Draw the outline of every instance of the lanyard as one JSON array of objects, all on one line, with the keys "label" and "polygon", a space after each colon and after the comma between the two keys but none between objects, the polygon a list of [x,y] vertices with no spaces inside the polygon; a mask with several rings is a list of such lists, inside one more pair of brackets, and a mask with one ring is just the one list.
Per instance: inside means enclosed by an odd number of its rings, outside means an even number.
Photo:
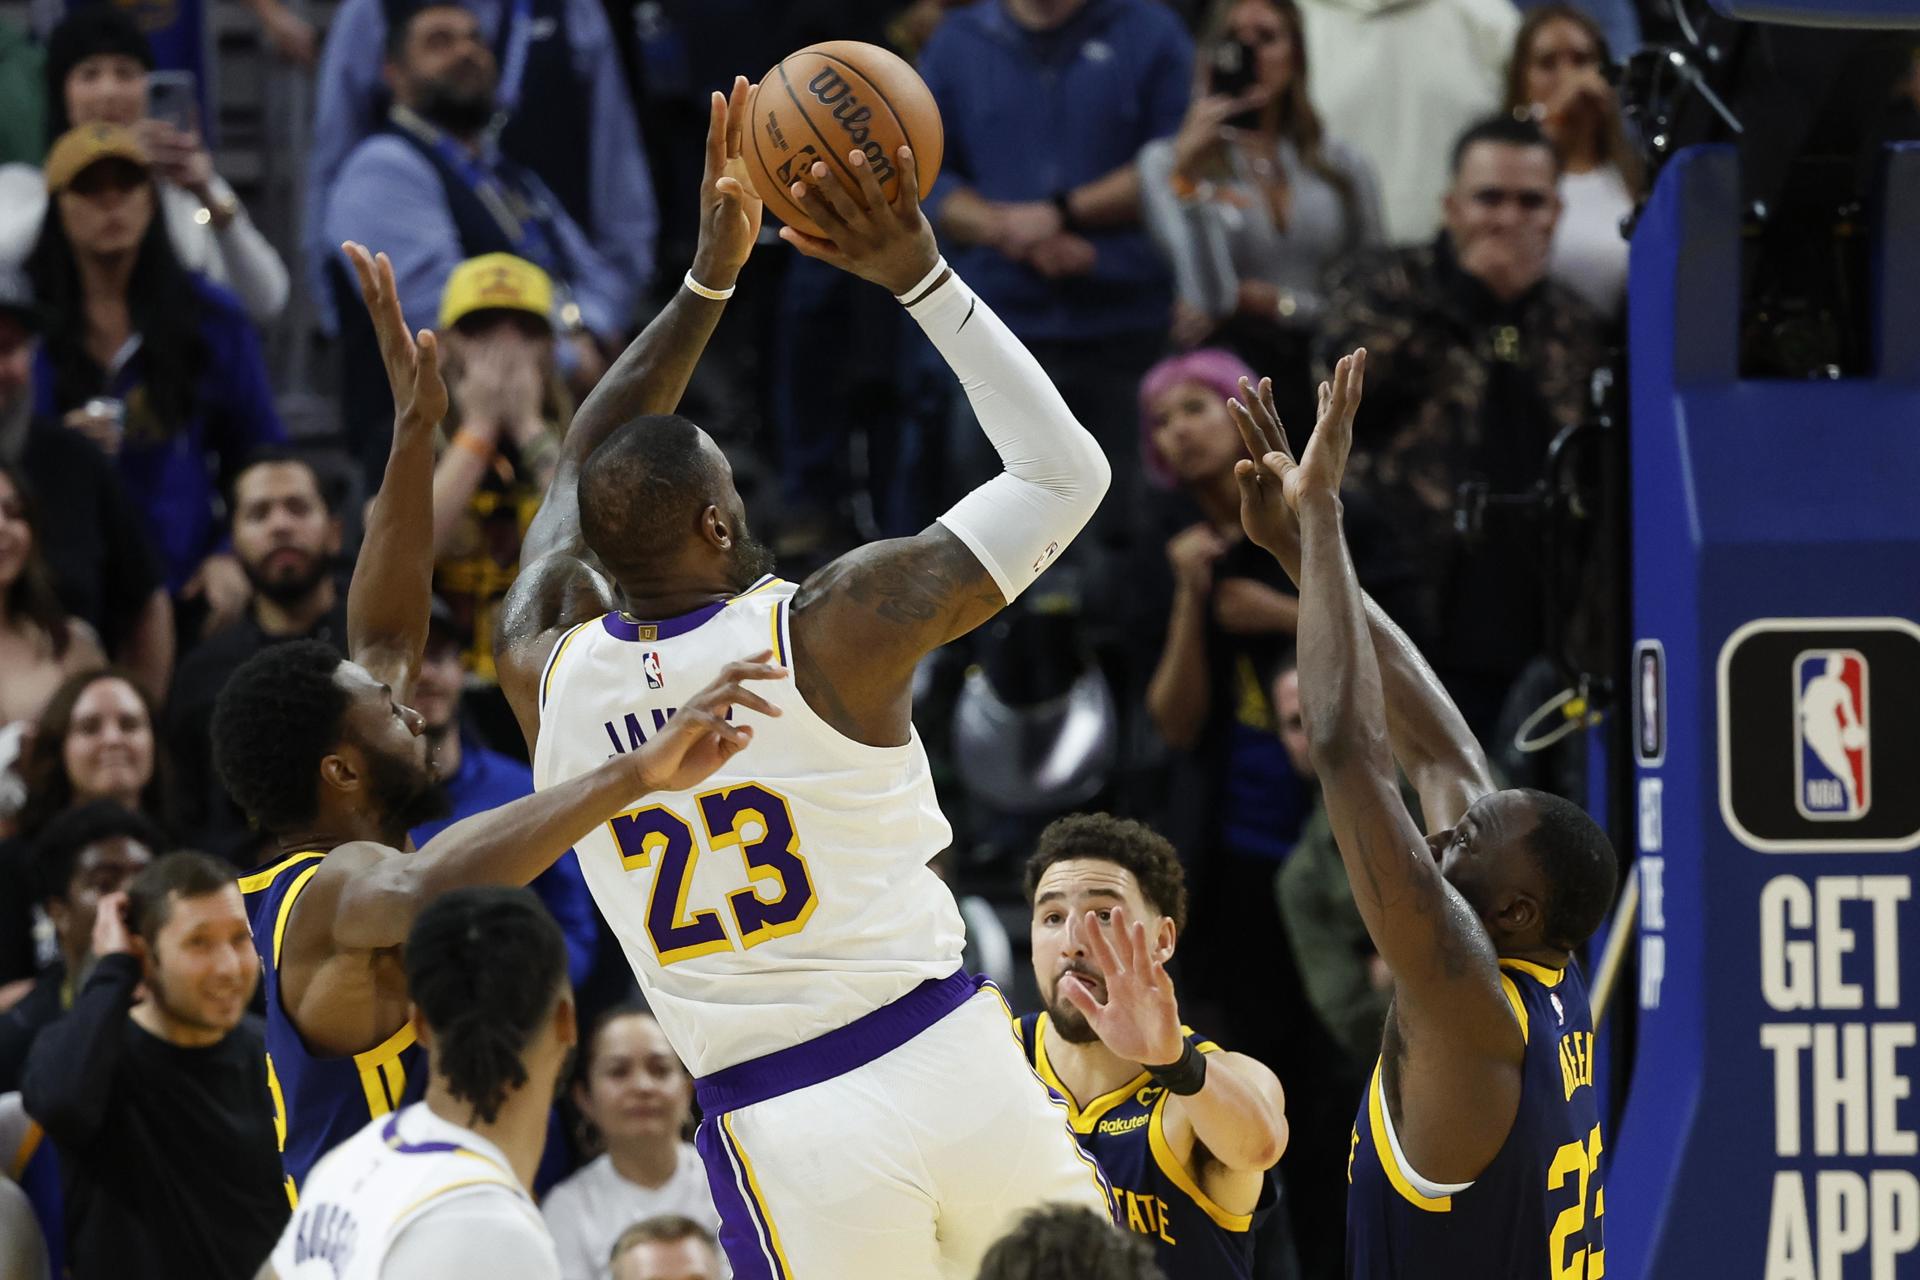
[{"label": "lanyard", "polygon": [[500,69],[495,96],[500,117],[510,117],[517,107],[523,85],[532,37],[532,0],[515,0],[511,12],[507,15],[503,53],[499,61]]},{"label": "lanyard", "polygon": [[444,133],[405,107],[397,107],[390,114],[395,124],[431,147],[476,195],[507,239],[514,254],[542,267],[557,279],[569,274],[545,199],[536,189],[510,193],[491,169]]}]

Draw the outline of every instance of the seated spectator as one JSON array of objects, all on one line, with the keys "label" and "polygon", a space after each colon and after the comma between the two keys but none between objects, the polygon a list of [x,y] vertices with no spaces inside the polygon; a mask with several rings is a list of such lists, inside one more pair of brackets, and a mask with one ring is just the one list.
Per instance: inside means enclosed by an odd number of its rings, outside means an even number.
[{"label": "seated spectator", "polygon": [[241,896],[229,867],[204,855],[184,852],[165,855],[136,876],[126,891],[99,900],[93,936],[94,969],[68,1013],[41,1031],[28,1058],[22,1092],[26,1108],[56,1145],[64,1179],[69,1272],[77,1280],[119,1280],[186,1275],[250,1280],[290,1214],[279,1159],[263,1041],[242,1023],[260,973]]},{"label": "seated spectator", "polygon": [[1312,90],[1321,118],[1369,161],[1380,179],[1386,239],[1392,245],[1425,244],[1436,230],[1441,199],[1447,188],[1446,149],[1462,129],[1499,106],[1503,76],[1519,18],[1510,0],[1405,0],[1397,3],[1345,0],[1300,0],[1310,64],[1316,69]]},{"label": "seated spectator", "polygon": [[1444,231],[1429,245],[1368,257],[1336,273],[1321,347],[1328,368],[1334,354],[1367,347],[1370,391],[1359,412],[1348,482],[1375,501],[1385,522],[1406,535],[1418,594],[1403,617],[1478,736],[1490,741],[1508,690],[1543,642],[1539,532],[1525,510],[1496,506],[1468,513],[1472,540],[1456,531],[1456,497],[1461,491],[1506,494],[1529,492],[1541,476],[1548,443],[1585,413],[1591,376],[1601,357],[1601,318],[1571,291],[1547,277],[1558,210],[1556,153],[1536,125],[1502,115],[1470,128],[1455,144]]},{"label": "seated spectator", "polygon": [[[1167,271],[1143,229],[1137,155],[1146,142],[1174,133],[1187,104],[1193,49],[1177,18],[1157,0],[985,0],[950,11],[922,52],[919,69],[939,105],[947,136],[941,176],[925,205],[954,266],[1039,361],[1079,420],[1100,438],[1116,468],[1112,497],[1094,519],[1095,533],[1109,542],[1125,533],[1123,511],[1136,495],[1137,469],[1127,430],[1134,382],[1163,347],[1172,298]],[[971,427],[953,437],[966,449],[985,439]],[[961,458],[959,484],[981,467]]]},{"label": "seated spectator", "polygon": [[236,474],[229,503],[232,550],[252,591],[242,618],[203,641],[182,661],[168,701],[166,737],[178,771],[175,790],[177,827],[193,846],[247,868],[255,864],[261,841],[227,793],[211,764],[211,723],[215,702],[229,675],[257,651],[284,640],[306,638],[328,642],[345,653],[347,606],[334,576],[343,532],[318,475],[308,462],[282,447],[257,452]]},{"label": "seated spectator", "polygon": [[[503,156],[531,171],[605,257],[614,293],[629,300],[642,297],[653,274],[660,219],[649,166],[650,139],[644,144],[607,9],[597,0],[465,0],[477,24],[477,39],[502,72],[492,106],[505,118],[497,139]],[[383,71],[383,49],[391,56],[396,31],[419,6],[418,0],[346,0],[333,10],[315,90],[313,133],[308,156],[303,239],[316,267],[336,258],[342,238],[329,232],[328,201],[351,154],[368,138],[384,130],[390,85]],[[706,114],[703,96],[693,106],[696,149],[691,173],[698,174],[697,131]],[[729,47],[738,55],[740,31],[738,22],[728,27]],[[782,50],[747,62],[755,69],[770,65]],[[320,301],[330,331],[332,317],[324,281]],[[517,45],[527,52],[517,64],[510,54]],[[632,319],[624,313],[611,317],[617,327]],[[724,71],[728,78],[741,67],[729,62]]]},{"label": "seated spectator", "polygon": [[[35,945],[32,912],[35,881],[30,862],[30,841],[59,813],[98,800],[110,800],[159,821],[167,797],[166,774],[155,746],[155,705],[126,671],[110,668],[76,674],[55,690],[37,726],[19,768],[27,789],[27,802],[19,817],[15,839],[0,844],[0,985],[30,978],[54,956],[50,948],[42,955]],[[0,1008],[22,993],[16,990],[10,997],[0,994]]]},{"label": "seated spectator", "polygon": [[254,448],[284,440],[256,334],[230,293],[184,270],[156,213],[156,189],[146,152],[130,131],[115,124],[92,124],[65,133],[50,152],[45,179],[56,200],[30,260],[30,273],[48,325],[35,367],[36,410],[61,415],[116,461],[131,496],[146,514],[172,594],[203,598],[210,618],[230,618],[244,605],[247,583],[236,561],[217,550],[216,483],[207,458],[225,480]]},{"label": "seated spectator", "polygon": [[165,689],[173,655],[172,604],[161,581],[145,522],[129,501],[112,462],[79,433],[34,413],[34,377],[40,316],[23,273],[0,269],[0,464],[22,477],[39,500],[35,517],[36,541],[66,613],[88,626],[115,661],[137,673],[144,687],[156,695]]},{"label": "seated spectator", "polygon": [[[443,599],[434,598],[426,645],[409,699],[413,710],[421,717],[429,767],[444,796],[443,816],[411,828],[413,847],[419,848],[457,821],[534,793],[533,776],[527,764],[487,748],[463,726],[462,693],[465,680],[463,656],[472,638]],[[569,980],[575,987],[585,982],[600,945],[599,918],[574,853],[569,850],[528,884],[560,926],[567,941]]]},{"label": "seated spectator", "polygon": [[96,958],[91,950],[98,904],[103,898],[118,893],[166,847],[165,837],[146,817],[104,799],[69,810],[52,819],[33,844],[32,859],[39,901],[52,924],[60,958],[40,972],[30,993],[0,1018],[0,1093],[18,1089],[28,1053],[39,1031],[66,1012],[89,977]]},{"label": "seated spectator", "polygon": [[638,1005],[619,1006],[602,1016],[583,1046],[572,1097],[604,1147],[604,1153],[550,1191],[542,1208],[559,1253],[564,1280],[607,1280],[626,1225],[665,1214],[691,1221],[699,1231],[717,1233],[720,1224],[699,1154],[685,1138],[692,1106],[692,1081],[650,1013]]},{"label": "seated spectator", "polygon": [[[95,3],[79,7],[51,33],[46,66],[46,89],[52,136],[57,138],[78,124],[111,123],[131,129],[154,164],[160,217],[181,265],[234,292],[254,322],[264,325],[280,315],[289,295],[289,274],[278,253],[254,225],[231,187],[214,171],[212,157],[197,132],[183,132],[170,122],[148,118],[148,76],[155,64],[148,38],[130,12],[116,5]],[[32,251],[47,209],[48,188],[39,170],[23,163],[0,168],[0,262],[18,264]]]},{"label": "seated spectator", "polygon": [[390,29],[385,55],[394,104],[384,129],[355,146],[332,183],[324,221],[330,289],[341,315],[349,435],[360,442],[372,488],[385,461],[391,406],[371,329],[361,312],[358,288],[337,247],[347,240],[383,246],[391,258],[403,311],[412,329],[432,326],[454,269],[469,258],[505,252],[530,261],[547,273],[554,285],[553,321],[564,336],[556,351],[558,362],[580,394],[591,387],[605,367],[599,343],[617,344],[637,298],[637,286],[617,272],[536,173],[503,154],[488,129],[498,110],[496,64],[471,11],[443,0],[427,0]]},{"label": "seated spectator", "polygon": [[661,1215],[635,1223],[620,1234],[612,1248],[608,1273],[612,1280],[724,1280],[730,1274],[714,1234],[698,1222],[680,1215]]},{"label": "seated spectator", "polygon": [[1558,154],[1562,168],[1558,188],[1562,206],[1552,244],[1548,273],[1606,316],[1618,316],[1625,300],[1629,244],[1621,227],[1640,194],[1642,175],[1638,155],[1628,143],[1616,96],[1603,73],[1613,60],[1598,24],[1583,11],[1569,4],[1554,3],[1530,10],[1517,36],[1508,75],[1506,107],[1518,118],[1535,120]]},{"label": "seated spectator", "polygon": [[[1173,268],[1176,291],[1174,338],[1176,346],[1225,345],[1273,377],[1284,420],[1306,422],[1312,417],[1311,338],[1324,307],[1321,283],[1330,264],[1381,239],[1379,194],[1373,170],[1355,150],[1326,134],[1308,96],[1306,49],[1294,0],[1233,0],[1202,38],[1196,96],[1177,135],[1149,143],[1138,159],[1147,224]],[[1250,57],[1252,86],[1236,93],[1214,90],[1216,68]]]},{"label": "seated spectator", "polygon": [[436,588],[473,641],[464,658],[475,679],[489,687],[496,685],[491,646],[495,613],[517,573],[521,540],[551,480],[573,407],[566,387],[556,378],[551,279],[535,265],[507,254],[491,254],[462,263],[449,278],[439,307],[438,330],[445,343],[444,373],[450,390],[449,447],[442,451],[435,467],[433,496]]},{"label": "seated spectator", "polygon": [[37,505],[21,470],[0,461],[0,734],[37,719],[57,685],[76,672],[105,665],[99,642],[88,623],[69,615],[53,586],[51,572],[44,555]]},{"label": "seated spectator", "polygon": [[1057,1205],[1031,1210],[1017,1227],[988,1251],[978,1275],[978,1280],[1164,1280],[1147,1245],[1130,1232],[1119,1230],[1110,1222],[1086,1209]]},{"label": "seated spectator", "polygon": [[[1573,0],[1572,7],[1578,10],[1601,36],[1608,47],[1621,53],[1622,57],[1638,50],[1642,42],[1642,25],[1635,0]],[[1557,6],[1563,0],[1516,0],[1516,6],[1525,15],[1530,15],[1539,8]]]}]

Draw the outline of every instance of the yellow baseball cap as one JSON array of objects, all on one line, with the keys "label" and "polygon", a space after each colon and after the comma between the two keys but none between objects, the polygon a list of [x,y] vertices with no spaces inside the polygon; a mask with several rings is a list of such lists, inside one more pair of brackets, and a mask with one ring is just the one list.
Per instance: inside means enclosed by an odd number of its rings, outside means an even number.
[{"label": "yellow baseball cap", "polygon": [[553,303],[553,286],[548,274],[533,263],[507,253],[493,253],[465,260],[451,273],[442,295],[439,326],[447,330],[469,314],[486,309],[513,309],[535,314],[543,320],[550,320]]},{"label": "yellow baseball cap", "polygon": [[76,127],[60,137],[49,151],[44,170],[46,185],[50,193],[62,192],[84,170],[100,160],[121,158],[146,170],[150,165],[149,158],[131,128],[109,123],[94,123]]}]

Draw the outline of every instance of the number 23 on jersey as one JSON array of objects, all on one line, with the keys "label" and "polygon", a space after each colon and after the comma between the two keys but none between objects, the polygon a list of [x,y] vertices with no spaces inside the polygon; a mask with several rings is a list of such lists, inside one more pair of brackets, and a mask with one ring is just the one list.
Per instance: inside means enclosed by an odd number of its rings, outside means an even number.
[{"label": "number 23 on jersey", "polygon": [[[660,804],[650,805],[617,816],[608,823],[627,872],[653,869],[646,913],[647,934],[662,966],[735,948],[751,948],[770,939],[795,934],[805,926],[816,904],[815,891],[786,799],[763,785],[748,782],[699,794],[693,798],[702,829],[698,836],[685,818]],[[748,880],[745,887],[725,895],[725,907],[735,926],[730,932],[717,909],[689,905],[688,898],[695,867],[702,852],[717,852],[737,848]]]}]

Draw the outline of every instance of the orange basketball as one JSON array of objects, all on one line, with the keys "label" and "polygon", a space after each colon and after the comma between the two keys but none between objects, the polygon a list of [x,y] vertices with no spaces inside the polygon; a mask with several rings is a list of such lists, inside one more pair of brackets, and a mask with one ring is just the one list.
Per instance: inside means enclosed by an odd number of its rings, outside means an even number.
[{"label": "orange basketball", "polygon": [[922,198],[930,191],[944,155],[944,134],[938,109],[930,90],[907,62],[884,48],[857,41],[830,41],[809,46],[784,58],[755,85],[748,104],[751,127],[744,143],[745,159],[756,190],[772,214],[799,231],[818,236],[824,233],[789,196],[788,188],[795,179],[812,183],[811,169],[816,160],[830,164],[857,198],[858,178],[846,161],[851,150],[863,151],[889,202],[898,195],[897,150],[903,143],[912,147]]}]

